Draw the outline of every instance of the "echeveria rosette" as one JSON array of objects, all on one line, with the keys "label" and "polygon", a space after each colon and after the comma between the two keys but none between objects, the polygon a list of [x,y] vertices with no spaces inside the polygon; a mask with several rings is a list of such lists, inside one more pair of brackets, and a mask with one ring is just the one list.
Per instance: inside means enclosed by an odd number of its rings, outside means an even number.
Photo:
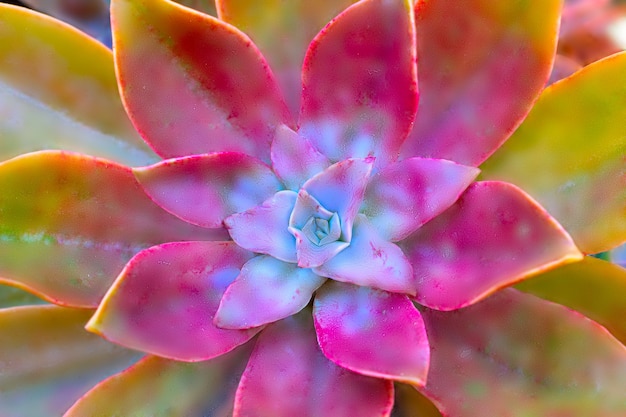
[{"label": "echeveria rosette", "polygon": [[[515,186],[497,181],[471,183],[478,171],[472,167],[489,155],[521,121],[539,92],[549,72],[558,2],[544,3],[540,18],[535,9],[479,0],[468,2],[463,10],[432,0],[417,8],[420,76],[422,130],[414,128],[399,160],[400,146],[411,129],[417,103],[411,15],[407,2],[364,0],[345,13],[316,38],[304,62],[304,90],[300,123],[293,122],[265,62],[252,43],[236,29],[169,3],[113,0],[117,69],[126,107],[138,130],[159,155],[174,158],[134,172],[146,190],[162,207],[189,223],[183,239],[141,251],[128,263],[88,326],[120,344],[173,359],[150,357],[97,385],[68,411],[67,416],[90,415],[105,409],[114,414],[157,414],[168,408],[182,415],[216,411],[234,398],[235,415],[389,415],[394,401],[392,380],[413,383],[447,414],[463,416],[485,402],[479,387],[488,385],[490,392],[513,387],[521,394],[504,397],[522,412],[570,412],[576,409],[542,390],[547,386],[577,396],[588,411],[618,410],[620,405],[602,400],[620,398],[608,388],[591,394],[598,379],[611,386],[623,386],[624,349],[600,327],[560,307],[508,289],[479,304],[453,312],[443,312],[473,304],[503,286],[580,256],[567,235],[545,211]],[[436,42],[452,19],[461,19],[483,46],[494,41],[505,60],[489,60],[489,54],[473,54],[453,32],[441,43]],[[536,364],[523,349],[551,338],[576,346],[554,346],[553,367]],[[23,157],[0,167],[35,167],[49,159],[57,172],[65,155],[52,152]],[[205,226],[208,238],[219,236],[224,220],[234,241],[209,242],[196,230]],[[485,82],[494,73],[504,74],[496,100]],[[237,1],[221,1],[221,17],[237,18]],[[369,271],[385,267],[385,257],[392,259],[393,282]],[[412,399],[403,390],[395,411],[410,414]],[[446,146],[458,132],[471,133],[461,146]],[[518,70],[527,75],[509,88],[505,84]],[[128,185],[128,169],[110,163],[109,169],[121,173]],[[500,361],[513,365],[515,372],[501,373]],[[102,163],[87,157],[76,157],[88,166]],[[223,385],[208,397],[201,388]],[[160,401],[141,401],[156,390]],[[523,317],[532,317],[539,326],[526,326]],[[52,301],[74,306],[60,297],[50,297]],[[247,368],[240,366],[254,346]],[[411,298],[429,307],[416,309]],[[537,374],[541,384],[523,377]],[[100,290],[86,294],[99,301]],[[37,329],[29,327],[25,333],[32,338]],[[567,323],[559,333],[552,324]],[[585,370],[600,370],[590,378]],[[481,385],[467,387],[469,379]],[[87,200],[98,193],[91,188]]]},{"label": "echeveria rosette", "polygon": [[[347,9],[312,41],[304,60],[302,105],[297,130],[263,57],[246,36],[217,20],[162,2],[147,14],[137,5],[126,1],[113,2],[114,39],[119,78],[123,87],[156,71],[155,62],[170,84],[121,89],[132,121],[158,155],[175,157],[133,172],[148,194],[161,207],[185,221],[204,227],[226,226],[233,241],[173,243],[144,250],[127,265],[87,327],[122,345],[178,360],[195,361],[215,358],[243,344],[264,328],[238,390],[235,410],[252,408],[249,400],[263,385],[257,366],[271,371],[272,344],[263,340],[273,337],[301,346],[295,334],[316,332],[318,341],[301,354],[306,357],[319,349],[332,362],[325,380],[334,381],[336,369],[422,386],[426,383],[430,352],[423,320],[412,299],[432,308],[452,310],[474,303],[500,288],[557,264],[580,259],[580,254],[564,230],[528,196],[512,185],[495,181],[471,184],[480,171],[473,167],[446,160],[411,156],[399,160],[400,148],[410,132],[417,109],[416,47],[412,6],[406,1],[364,0]],[[147,17],[159,31],[189,20],[195,25],[193,34],[172,32],[171,45],[161,49],[156,38],[140,36],[144,29],[135,23],[135,15]],[[365,403],[379,397],[382,405],[391,402],[389,383],[375,384],[360,390],[358,378],[351,382]],[[164,56],[176,51],[177,60],[169,67],[148,59],[141,51],[153,49]],[[288,377],[304,397],[313,389],[295,378],[314,371],[305,367]],[[172,114],[169,87],[181,90]],[[302,317],[313,297],[313,320]],[[536,75],[547,78],[549,60]],[[127,43],[133,33],[141,42]],[[150,108],[141,105],[147,100],[156,105]],[[279,396],[279,388],[266,394]],[[288,407],[276,415],[289,415]]]}]

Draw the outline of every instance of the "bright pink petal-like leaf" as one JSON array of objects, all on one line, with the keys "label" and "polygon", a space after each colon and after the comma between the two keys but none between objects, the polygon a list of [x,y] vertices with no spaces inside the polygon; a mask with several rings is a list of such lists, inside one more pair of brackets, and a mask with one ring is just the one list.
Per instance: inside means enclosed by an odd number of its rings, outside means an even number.
[{"label": "bright pink petal-like leaf", "polygon": [[218,358],[198,363],[187,363],[151,356],[122,372],[103,381],[88,392],[68,410],[64,417],[109,416],[157,417],[176,416],[184,417],[193,416],[227,417],[227,410],[231,411],[239,376],[243,371],[249,350],[240,348]]},{"label": "bright pink petal-like leaf", "polygon": [[247,210],[259,204],[283,187],[268,166],[257,159],[244,154],[227,152],[192,156],[167,160],[145,168],[134,169],[135,175],[150,197],[165,210],[186,221],[196,225],[212,228],[222,227],[222,221],[231,214]]},{"label": "bright pink petal-like leaf", "polygon": [[458,164],[445,160],[418,158],[410,158],[390,165],[380,172],[373,176],[367,188],[362,212],[367,215],[369,220],[378,230],[382,237],[392,241],[398,241],[407,237],[419,227],[439,214],[453,204],[479,173],[478,169]]},{"label": "bright pink petal-like leaf", "polygon": [[363,286],[372,287],[388,291],[416,295],[416,286],[412,268],[410,263],[399,247],[382,238],[364,215],[358,215],[354,225],[352,240],[348,247],[320,266],[314,269],[315,273],[336,280]]},{"label": "bright pink petal-like leaf", "polygon": [[343,417],[389,417],[393,403],[393,384],[389,381],[369,377],[357,374],[336,365],[330,361],[320,352],[309,317],[300,315],[283,320],[267,327],[260,336],[239,385],[235,402],[234,417],[318,417],[322,416]]},{"label": "bright pink petal-like leaf", "polygon": [[429,365],[430,350],[423,321],[419,312],[414,306],[407,296],[333,281],[330,281],[316,293],[313,312],[318,341],[323,353],[331,360],[341,366],[356,372],[366,375],[405,382],[421,386],[425,383]]},{"label": "bright pink petal-like leaf", "polygon": [[88,330],[95,332],[116,343],[132,348],[174,359],[186,361],[199,361],[217,357],[244,343],[254,336],[261,329],[241,330],[227,330],[216,327],[213,323],[213,318],[226,288],[233,282],[243,264],[251,257],[250,253],[237,247],[234,242],[177,242],[154,247],[142,251],[130,261],[110,290],[87,326]]},{"label": "bright pink petal-like leaf", "polygon": [[342,240],[349,242],[352,234],[352,225],[361,205],[374,163],[374,158],[369,158],[362,159],[348,159],[335,164],[308,180],[302,187],[322,205],[325,209],[338,214],[341,222]]},{"label": "bright pink petal-like leaf", "polygon": [[417,50],[420,86],[420,103],[414,128],[406,142],[402,154],[407,157],[417,156],[446,159],[472,166],[478,166],[501,145],[527,114],[549,77],[555,51],[562,0],[499,1],[485,0],[451,1],[447,0],[421,0],[416,3]]},{"label": "bright pink petal-like leaf", "polygon": [[96,307],[115,278],[129,259],[139,251],[150,246],[170,241],[227,239],[226,230],[206,230],[185,223],[163,211],[147,197],[133,176],[130,169],[112,162],[76,154],[49,151],[25,155],[0,163],[0,281],[7,281],[36,293],[55,303],[81,307]]},{"label": "bright pink petal-like leaf", "polygon": [[334,161],[355,157],[377,156],[382,164],[395,159],[412,125],[417,107],[417,77],[415,63],[415,36],[411,0],[364,0],[350,7],[320,32],[309,47],[303,66],[303,94],[299,133],[311,141],[317,149]]},{"label": "bright pink petal-like leaf", "polygon": [[220,151],[233,151],[251,154],[269,163],[269,147],[276,127],[282,123],[290,124],[288,112],[265,60],[249,39],[240,31],[218,20],[167,1],[137,0],[112,0],[112,13],[114,48],[118,77],[127,110],[137,129],[159,154],[165,157],[175,157]]},{"label": "bright pink petal-like leaf", "polygon": [[136,352],[121,348],[85,331],[83,327],[92,312],[78,309],[63,308],[49,305],[21,307],[0,310],[0,415],[4,417],[28,417],[59,416],[96,383],[127,367],[139,359],[141,355]]},{"label": "bright pink petal-like leaf", "polygon": [[594,322],[566,308],[511,289],[506,289],[473,306],[453,312],[426,310],[423,314],[432,348],[431,365],[426,386],[421,390],[435,402],[444,415],[459,417],[494,416],[527,417],[563,416],[574,417],[617,417],[626,415],[624,391],[626,384],[626,348]]},{"label": "bright pink petal-like leaf", "polygon": [[500,182],[478,182],[471,185],[456,203],[446,211],[420,229],[401,244],[412,264],[417,287],[416,301],[431,308],[443,310],[454,310],[476,302],[497,290],[529,276],[568,262],[579,260],[582,256],[569,236],[555,220],[527,195],[513,185]]},{"label": "bright pink petal-like leaf", "polygon": [[253,252],[267,254],[286,262],[296,263],[296,239],[288,230],[289,219],[298,195],[292,191],[280,191],[257,207],[233,215],[223,220],[233,240],[241,247]]},{"label": "bright pink petal-like leaf", "polygon": [[293,263],[286,263],[268,256],[258,256],[247,262],[243,267],[240,274],[228,288],[222,298],[214,320],[215,324],[220,328],[241,329],[256,327],[279,320],[292,315],[303,309],[309,302],[314,291],[318,289],[326,280],[307,269],[300,268]]},{"label": "bright pink petal-like leaf", "polygon": [[308,140],[299,135],[288,127],[283,125],[278,128],[271,147],[271,159],[274,172],[278,175],[287,187],[292,190],[298,190],[306,180],[327,168],[330,164],[328,158],[316,150]]}]

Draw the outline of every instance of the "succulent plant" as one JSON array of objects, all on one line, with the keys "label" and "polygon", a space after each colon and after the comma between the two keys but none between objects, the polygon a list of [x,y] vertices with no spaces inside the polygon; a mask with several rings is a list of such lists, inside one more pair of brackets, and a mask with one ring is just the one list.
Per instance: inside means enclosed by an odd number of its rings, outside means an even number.
[{"label": "succulent plant", "polygon": [[65,415],[214,416],[410,416],[414,415],[617,416],[626,412],[623,391],[626,381],[625,269],[585,255],[609,250],[625,242],[624,121],[626,114],[626,54],[613,55],[544,90],[553,64],[561,1],[514,2],[471,0],[466,2],[389,0],[293,2],[218,0],[218,19],[167,0],[111,0],[114,53],[65,24],[21,8],[0,4],[0,115],[0,281],[32,292],[57,306],[0,297],[0,389],[0,415],[13,416]]}]

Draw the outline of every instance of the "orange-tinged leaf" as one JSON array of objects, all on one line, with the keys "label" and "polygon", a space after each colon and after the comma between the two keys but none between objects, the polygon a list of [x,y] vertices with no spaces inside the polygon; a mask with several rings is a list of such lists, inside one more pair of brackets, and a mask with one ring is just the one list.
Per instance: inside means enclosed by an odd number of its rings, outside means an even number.
[{"label": "orange-tinged leaf", "polygon": [[0,4],[0,100],[0,159],[7,159],[22,153],[47,149],[62,149],[90,154],[107,158],[131,165],[143,165],[159,160],[135,132],[126,115],[119,97],[111,52],[101,44],[71,27],[47,16],[18,7]]},{"label": "orange-tinged leaf", "polygon": [[84,330],[83,327],[90,315],[90,311],[49,306],[29,306],[0,310],[0,394],[0,415],[8,417],[28,417],[59,416],[96,383],[129,366],[140,357],[138,353],[118,347]]},{"label": "orange-tinged leaf", "polygon": [[242,152],[269,161],[269,151],[275,128],[282,123],[291,124],[287,108],[266,62],[249,38],[233,27],[215,18],[166,0],[113,0],[111,6],[115,60],[118,78],[124,102],[133,122],[140,133],[162,157],[174,157],[221,151]]},{"label": "orange-tinged leaf", "polygon": [[626,55],[625,51],[590,65],[571,76],[552,85],[544,91],[525,121],[502,148],[481,168],[485,178],[509,181],[521,187],[535,198],[567,229],[583,252],[594,253],[608,250],[626,241]]},{"label": "orange-tinged leaf", "polygon": [[505,289],[477,304],[454,312],[423,311],[432,350],[431,365],[426,386],[421,390],[435,403],[444,415],[458,417],[495,416],[520,417],[620,417],[626,415],[624,388],[626,384],[626,348],[598,324],[567,308],[512,289]]},{"label": "orange-tinged leaf", "polygon": [[219,358],[199,363],[185,363],[152,356],[147,357],[135,365],[97,385],[68,410],[64,417],[106,416],[197,416],[230,417],[237,383],[245,365],[249,348],[244,347]]},{"label": "orange-tinged leaf", "polygon": [[28,289],[56,303],[73,306],[95,307],[126,262],[139,251],[155,244],[177,240],[209,240],[226,238],[226,231],[202,229],[188,224],[170,215],[154,204],[145,194],[129,168],[105,160],[57,151],[44,151],[25,155],[0,163],[0,273],[0,282],[7,280],[20,287]]},{"label": "orange-tinged leaf", "polygon": [[606,327],[614,336],[626,344],[626,269],[612,263],[591,257],[586,257],[583,261],[558,268],[530,279],[517,285],[516,288],[576,310]]}]

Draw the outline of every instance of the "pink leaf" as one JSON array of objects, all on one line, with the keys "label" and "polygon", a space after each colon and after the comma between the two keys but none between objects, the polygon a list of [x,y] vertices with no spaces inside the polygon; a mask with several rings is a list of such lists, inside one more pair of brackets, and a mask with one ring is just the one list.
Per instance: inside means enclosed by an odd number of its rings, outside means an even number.
[{"label": "pink leaf", "polygon": [[223,221],[226,226],[233,240],[241,247],[253,252],[267,254],[286,262],[296,262],[296,239],[288,230],[288,223],[298,194],[292,191],[280,191],[260,205],[246,211],[234,214]]},{"label": "pink leaf", "polygon": [[315,339],[315,334],[309,318],[301,316],[291,317],[271,325],[261,334],[240,383],[235,402],[234,417],[317,417],[321,416],[344,417],[389,417],[393,403],[393,385],[390,381],[380,380],[356,374],[331,362],[320,352]]},{"label": "pink leaf", "polygon": [[306,180],[327,168],[330,164],[327,158],[316,150],[308,140],[302,137],[284,125],[278,128],[271,147],[271,159],[274,172],[278,175],[288,188],[295,191],[299,189]]},{"label": "pink leaf", "polygon": [[349,246],[319,267],[314,268],[314,272],[322,276],[331,278],[335,280],[388,291],[415,295],[416,286],[414,280],[411,264],[399,247],[380,237],[364,215],[358,215],[354,225],[352,240]]},{"label": "pink leaf", "polygon": [[222,227],[222,221],[231,214],[247,210],[259,204],[283,187],[268,166],[256,158],[243,154],[228,152],[192,156],[167,160],[145,168],[138,168],[133,171],[149,196],[158,204],[169,212],[186,221],[200,226],[213,228]]},{"label": "pink leaf", "polygon": [[390,165],[380,172],[373,176],[368,185],[362,211],[378,230],[382,237],[392,241],[398,241],[407,237],[419,227],[439,214],[453,204],[479,173],[478,169],[458,164],[445,160],[418,158],[410,158]]},{"label": "pink leaf", "polygon": [[153,247],[143,251],[132,259],[112,287],[87,326],[88,330],[95,332],[116,343],[135,349],[174,359],[186,361],[198,361],[210,359],[221,355],[244,343],[254,336],[261,329],[241,330],[227,330],[216,327],[212,321],[224,292],[239,273],[241,266],[251,257],[250,253],[237,247],[234,242],[179,242]]},{"label": "pink leaf", "polygon": [[364,375],[396,380],[421,386],[425,384],[429,363],[430,352],[425,328],[420,314],[407,296],[333,281],[330,281],[317,292],[314,303],[314,319],[318,340],[323,353],[331,360],[341,366]]},{"label": "pink leaf", "polygon": [[231,151],[247,153],[269,162],[269,148],[276,126],[282,123],[290,124],[288,111],[266,62],[249,38],[235,28],[216,19],[168,1],[136,0],[112,0],[113,41],[118,78],[126,108],[136,128],[159,154],[167,158],[220,151]]},{"label": "pink leaf", "polygon": [[566,308],[511,289],[506,289],[473,306],[453,312],[443,312],[426,309],[423,314],[432,348],[431,365],[427,385],[420,390],[435,402],[444,415],[457,417],[498,416],[522,417],[529,416],[616,417],[625,415],[624,388],[626,384],[626,349],[603,328],[590,320]]},{"label": "pink leaf", "polygon": [[502,144],[525,117],[547,81],[551,70],[556,46],[561,4],[561,0],[500,1],[482,0],[450,1],[446,0],[418,0],[416,5],[417,51],[419,65],[420,103],[414,127],[401,153],[406,157],[417,156],[446,159],[470,166],[477,166],[486,159]]},{"label": "pink leaf", "polygon": [[416,301],[431,308],[443,310],[453,310],[475,303],[498,289],[540,272],[564,263],[580,260],[582,256],[569,236],[555,220],[527,195],[511,184],[500,182],[479,182],[472,184],[456,203],[441,215],[425,225],[401,244],[412,264],[417,287]]},{"label": "pink leaf", "polygon": [[282,262],[269,256],[259,256],[250,260],[244,265],[240,274],[228,288],[222,298],[214,320],[217,326],[221,328],[242,329],[256,327],[285,318],[302,310],[309,302],[314,291],[322,285],[326,280],[307,269],[300,268],[294,264]]},{"label": "pink leaf", "polygon": [[303,68],[303,95],[299,133],[312,142],[314,146],[333,161],[354,157],[376,156],[383,164],[395,158],[412,125],[417,107],[417,79],[415,63],[415,37],[411,3],[409,0],[388,1],[382,0],[364,0],[348,8],[320,32],[308,49]]}]

